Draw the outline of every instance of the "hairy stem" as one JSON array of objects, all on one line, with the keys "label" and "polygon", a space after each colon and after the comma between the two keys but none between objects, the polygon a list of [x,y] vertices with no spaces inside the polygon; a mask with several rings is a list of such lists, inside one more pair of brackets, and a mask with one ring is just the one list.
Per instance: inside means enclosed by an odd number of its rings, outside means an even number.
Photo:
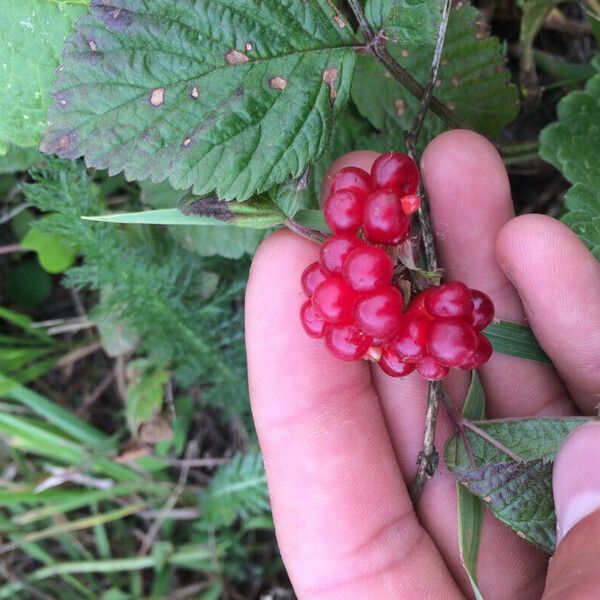
[{"label": "hairy stem", "polygon": [[[428,401],[422,448],[419,454],[417,475],[412,488],[413,503],[417,501],[428,479],[434,474],[438,460],[434,444],[436,423],[442,391],[440,382],[429,382]],[[439,29],[433,58],[426,88],[422,96],[416,118],[412,128],[406,139],[407,154],[416,161],[416,145],[428,108],[433,99],[432,92],[435,85],[443,48],[449,15],[451,0],[445,0],[442,22]],[[439,266],[435,246],[435,242],[430,220],[427,199],[421,184],[418,191],[421,198],[421,204],[418,214],[421,232],[421,238],[428,271],[436,271]]]},{"label": "hairy stem", "polygon": [[360,30],[363,34],[365,36],[365,40],[369,41],[373,36],[373,32],[367,20],[359,0],[347,0],[348,4],[352,11],[357,21]]}]

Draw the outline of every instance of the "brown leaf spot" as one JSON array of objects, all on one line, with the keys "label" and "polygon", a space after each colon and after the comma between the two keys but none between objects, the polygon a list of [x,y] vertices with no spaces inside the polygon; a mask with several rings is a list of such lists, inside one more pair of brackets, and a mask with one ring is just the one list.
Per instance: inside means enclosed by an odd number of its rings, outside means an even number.
[{"label": "brown leaf spot", "polygon": [[151,105],[157,107],[163,104],[164,100],[164,96],[165,88],[158,88],[153,90],[152,89],[150,100]]},{"label": "brown leaf spot", "polygon": [[384,73],[384,78],[391,79],[393,77],[391,73],[387,70],[385,70]]},{"label": "brown leaf spot", "polygon": [[448,102],[447,105],[446,105],[449,110],[455,110],[456,106],[457,105],[453,102]]},{"label": "brown leaf spot", "polygon": [[459,10],[464,6],[464,2],[461,0],[459,0],[455,5],[455,10]]},{"label": "brown leaf spot", "polygon": [[442,81],[439,79],[437,79],[434,84],[436,88],[440,88],[442,84]]},{"label": "brown leaf spot", "polygon": [[396,99],[395,104],[397,115],[401,117],[405,113],[406,107],[406,102],[402,99]]},{"label": "brown leaf spot", "polygon": [[337,14],[332,17],[340,29],[343,29],[345,26],[345,24],[342,18]]},{"label": "brown leaf spot", "polygon": [[283,91],[286,88],[287,84],[287,80],[284,79],[278,76],[277,76],[270,79],[270,84],[271,88],[281,90]]},{"label": "brown leaf spot", "polygon": [[110,10],[110,15],[111,15],[113,19],[117,19],[120,14],[122,9],[120,8],[114,8],[111,12]]},{"label": "brown leaf spot", "polygon": [[227,62],[231,65],[235,65],[242,64],[249,62],[249,59],[247,55],[237,50],[231,50],[226,54],[226,58]]},{"label": "brown leaf spot", "polygon": [[192,99],[196,100],[199,96],[199,90],[197,86],[192,86],[190,91],[190,95]]},{"label": "brown leaf spot", "polygon": [[251,42],[247,42],[245,45],[245,50],[249,52],[253,50],[253,44]]},{"label": "brown leaf spot", "polygon": [[401,52],[402,57],[407,58],[409,55],[409,53],[408,49],[403,49]]},{"label": "brown leaf spot", "polygon": [[188,137],[184,139],[183,144],[184,147],[188,147],[191,143],[191,138]]},{"label": "brown leaf spot", "polygon": [[452,86],[456,87],[460,84],[460,80],[456,77],[452,77],[451,82]]},{"label": "brown leaf spot", "polygon": [[90,40],[88,43],[89,46],[93,53],[97,51],[97,46],[94,40]]},{"label": "brown leaf spot", "polygon": [[336,84],[338,76],[338,69],[334,67],[324,70],[323,75],[323,81],[329,86],[330,90],[330,100],[335,100],[337,96],[337,91]]},{"label": "brown leaf spot", "polygon": [[67,150],[69,147],[71,139],[69,135],[64,135],[59,138],[57,145],[57,151],[59,152]]},{"label": "brown leaf spot", "polygon": [[447,66],[449,63],[447,59],[442,59],[440,64],[443,66]]}]

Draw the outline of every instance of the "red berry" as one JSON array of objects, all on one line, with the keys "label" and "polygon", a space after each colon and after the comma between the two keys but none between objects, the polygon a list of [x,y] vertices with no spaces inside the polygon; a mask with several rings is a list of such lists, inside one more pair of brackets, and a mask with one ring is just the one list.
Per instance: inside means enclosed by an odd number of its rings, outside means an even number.
[{"label": "red berry", "polygon": [[419,362],[427,353],[426,347],[427,341],[427,332],[430,320],[425,317],[415,312],[409,313],[402,319],[400,327],[392,344],[395,353],[404,361],[412,363]]},{"label": "red berry", "polygon": [[401,205],[403,210],[405,214],[410,215],[418,211],[420,207],[421,203],[420,198],[416,195],[406,195],[401,198]]},{"label": "red berry", "polygon": [[314,262],[307,267],[302,274],[301,282],[304,293],[310,298],[318,285],[330,276],[321,266],[318,262]]},{"label": "red berry", "polygon": [[475,352],[470,360],[465,364],[461,366],[462,369],[467,370],[479,368],[489,360],[493,352],[493,347],[487,337],[478,332],[477,334],[477,346]]},{"label": "red berry", "polygon": [[486,328],[490,324],[494,317],[495,309],[492,300],[483,292],[476,290],[471,290],[472,301],[473,309],[467,321],[473,326],[475,330],[480,331]]},{"label": "red berry", "polygon": [[430,289],[425,300],[425,307],[428,313],[433,317],[455,317],[464,319],[468,318],[472,311],[473,307],[471,300],[471,294],[469,288],[459,281],[452,281]]},{"label": "red berry", "polygon": [[371,179],[369,173],[357,167],[346,167],[339,170],[333,177],[331,181],[329,193],[332,194],[340,190],[353,190],[358,192],[365,197],[371,192]]},{"label": "red berry", "polygon": [[312,301],[316,314],[329,323],[339,323],[351,321],[352,316],[352,309],[355,298],[355,293],[341,277],[331,277],[318,285],[313,294]]},{"label": "red berry", "polygon": [[392,339],[401,323],[403,302],[401,293],[396,288],[388,287],[381,290],[362,295],[357,301],[354,307],[354,314],[355,324],[358,329],[369,336],[376,339],[378,343]]},{"label": "red berry", "polygon": [[430,318],[426,310],[425,305],[425,299],[431,289],[427,289],[419,292],[414,296],[409,305],[407,309],[407,313],[417,313],[425,317]]},{"label": "red berry", "polygon": [[367,198],[364,211],[363,233],[368,241],[374,243],[393,245],[401,243],[408,237],[409,227],[409,220],[402,208],[400,201],[400,193],[387,189],[382,189],[374,192]]},{"label": "red berry", "polygon": [[326,345],[333,355],[343,360],[352,361],[362,359],[367,352],[371,344],[371,340],[367,337],[358,332],[355,328],[350,325],[334,325],[327,328],[326,335]]},{"label": "red berry", "polygon": [[380,249],[372,246],[365,245],[355,249],[348,255],[344,264],[342,272],[344,277],[354,290],[361,292],[372,291],[385,286],[389,284],[393,274],[393,262],[387,253]]},{"label": "red berry", "polygon": [[438,363],[435,359],[430,356],[427,356],[418,363],[417,362],[416,368],[420,375],[426,379],[434,381],[436,380],[440,380],[447,376],[449,372],[449,368]]},{"label": "red berry", "polygon": [[371,179],[374,188],[385,188],[397,190],[402,195],[414,194],[417,189],[419,181],[419,174],[418,169],[414,161],[406,155],[399,152],[392,152],[381,155],[374,163],[371,169]]},{"label": "red berry", "polygon": [[465,322],[459,319],[447,318],[437,318],[431,322],[427,334],[427,345],[428,353],[439,363],[448,367],[459,367],[471,360],[477,347],[477,337],[475,331]]},{"label": "red berry", "polygon": [[327,325],[325,321],[318,316],[314,309],[310,300],[308,300],[301,306],[301,322],[307,334],[312,337],[317,338],[323,337],[325,333]]},{"label": "red berry", "polygon": [[325,221],[334,233],[341,233],[356,234],[361,226],[363,221],[363,217],[365,197],[354,190],[338,190],[328,196],[324,203],[323,210]]},{"label": "red berry", "polygon": [[394,377],[402,377],[411,373],[415,368],[415,364],[408,363],[401,360],[391,347],[387,347],[383,349],[382,355],[378,363],[381,369],[388,375]]},{"label": "red berry", "polygon": [[362,241],[357,238],[349,235],[336,235],[328,237],[320,248],[320,260],[321,264],[325,270],[332,274],[341,275],[343,264],[348,255],[356,248],[362,245]]}]

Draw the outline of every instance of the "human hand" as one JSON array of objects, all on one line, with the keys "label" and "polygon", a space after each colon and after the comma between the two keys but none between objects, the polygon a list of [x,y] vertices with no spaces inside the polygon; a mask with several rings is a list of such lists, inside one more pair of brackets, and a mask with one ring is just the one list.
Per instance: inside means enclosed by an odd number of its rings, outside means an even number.
[{"label": "human hand", "polygon": [[[262,244],[253,262],[246,300],[246,335],[252,408],[266,467],[278,540],[293,585],[300,599],[384,600],[388,598],[461,598],[472,593],[458,553],[455,482],[442,464],[414,509],[407,490],[416,472],[416,460],[422,441],[427,382],[415,374],[396,380],[365,362],[345,363],[332,357],[321,342],[305,336],[298,315],[303,299],[299,274],[317,255],[317,246],[288,232],[277,232]],[[582,414],[593,414],[600,388],[600,267],[575,234],[554,219],[536,214],[514,218],[508,180],[502,161],[491,144],[473,132],[455,131],[438,136],[427,148],[421,162],[422,177],[428,196],[438,252],[447,277],[484,291],[495,301],[497,318],[529,322],[554,367],[497,354],[479,371],[485,388],[488,418]],[[479,563],[479,586],[486,600],[540,598],[546,581],[547,558],[486,513]],[[600,433],[597,425],[588,425],[573,433],[557,460],[555,486],[559,526],[571,523],[600,504]],[[600,550],[600,512],[596,512],[569,531],[551,564],[545,598],[600,598],[600,572],[595,561]],[[454,369],[445,383],[450,399],[458,406],[467,387],[467,375]],[[377,154],[364,152],[349,154],[334,163],[329,174],[351,164],[368,169]],[[440,413],[436,441],[439,451],[453,430],[446,417]],[[588,448],[582,461],[581,446]]]}]

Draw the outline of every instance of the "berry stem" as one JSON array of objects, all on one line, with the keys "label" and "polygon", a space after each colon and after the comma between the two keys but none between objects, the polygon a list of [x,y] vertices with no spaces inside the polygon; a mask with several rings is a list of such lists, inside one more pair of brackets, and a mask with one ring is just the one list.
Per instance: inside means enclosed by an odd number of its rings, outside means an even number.
[{"label": "berry stem", "polygon": [[422,492],[427,481],[434,475],[438,465],[439,457],[434,443],[441,387],[441,381],[431,381],[429,385],[423,442],[422,448],[418,458],[418,467],[417,474],[411,488],[411,497],[414,503],[416,503]]},{"label": "berry stem", "polygon": [[300,224],[296,221],[291,218],[285,221],[285,226],[291,231],[305,238],[315,242],[318,244],[322,244],[325,240],[327,236],[321,232],[313,229],[308,228]]},{"label": "berry stem", "polygon": [[[411,489],[413,502],[418,500],[427,481],[434,473],[437,466],[438,459],[434,444],[437,416],[439,409],[440,397],[443,393],[440,382],[430,382],[422,448],[418,460],[418,468],[416,478]],[[412,128],[405,141],[408,155],[416,162],[416,145],[429,105],[433,106],[433,90],[437,78],[448,22],[451,0],[445,0],[442,19],[438,32],[434,54],[426,87],[420,99],[419,109]],[[422,199],[418,214],[421,232],[421,238],[428,271],[436,271],[439,266],[429,214],[427,198],[420,182],[419,187],[419,194]]]}]

